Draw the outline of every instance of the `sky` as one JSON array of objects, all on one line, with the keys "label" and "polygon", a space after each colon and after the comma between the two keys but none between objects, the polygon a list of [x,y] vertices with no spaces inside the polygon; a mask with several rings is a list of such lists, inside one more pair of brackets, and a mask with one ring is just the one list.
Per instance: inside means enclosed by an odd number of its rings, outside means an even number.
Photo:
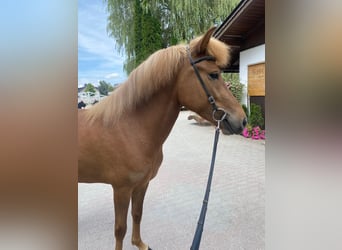
[{"label": "sky", "polygon": [[99,81],[103,80],[112,84],[121,83],[127,78],[126,74],[123,69],[124,56],[118,53],[115,47],[115,42],[113,38],[110,38],[107,32],[107,19],[106,4],[101,0],[78,0],[78,87],[82,86],[87,83],[91,83],[97,86]]}]

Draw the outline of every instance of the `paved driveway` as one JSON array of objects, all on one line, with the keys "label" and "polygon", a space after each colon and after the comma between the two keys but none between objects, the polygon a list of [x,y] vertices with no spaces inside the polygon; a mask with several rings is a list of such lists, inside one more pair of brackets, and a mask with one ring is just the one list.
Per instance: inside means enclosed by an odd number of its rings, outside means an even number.
[{"label": "paved driveway", "polygon": [[[164,146],[164,160],[157,176],[151,182],[145,198],[142,226],[142,238],[154,250],[175,250],[190,249],[202,203],[208,175],[214,136],[214,126],[199,126],[188,120],[189,111],[182,111],[171,133]],[[265,141],[255,141],[238,135],[228,136],[221,133],[217,152],[215,169],[207,214],[200,249],[215,250],[239,249],[252,250],[265,249],[264,235],[265,231]],[[78,235],[79,250],[110,250],[114,249],[114,241],[113,226],[114,222],[113,211],[112,190],[111,186],[102,184],[78,184],[78,201],[79,210],[78,221],[79,230]],[[124,243],[124,249],[130,250],[137,249],[130,244],[132,217],[128,217],[128,228]]]}]

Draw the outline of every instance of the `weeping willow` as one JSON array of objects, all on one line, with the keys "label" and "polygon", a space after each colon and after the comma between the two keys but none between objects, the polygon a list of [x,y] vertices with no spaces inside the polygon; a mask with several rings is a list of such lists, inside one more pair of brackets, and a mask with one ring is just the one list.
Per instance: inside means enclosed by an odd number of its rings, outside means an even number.
[{"label": "weeping willow", "polygon": [[216,25],[220,25],[233,9],[238,4],[239,0],[160,0],[103,0],[107,3],[108,19],[108,23],[107,30],[110,36],[114,38],[116,43],[116,49],[126,56],[125,70],[128,74],[133,69],[150,54],[156,50],[170,46],[182,41],[188,41],[194,37],[205,32],[210,27]]}]

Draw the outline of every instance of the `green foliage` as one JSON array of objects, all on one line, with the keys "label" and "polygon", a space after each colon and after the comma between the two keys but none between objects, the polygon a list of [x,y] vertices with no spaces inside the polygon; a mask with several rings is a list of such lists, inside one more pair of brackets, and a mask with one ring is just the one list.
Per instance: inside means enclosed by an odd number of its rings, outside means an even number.
[{"label": "green foliage", "polygon": [[248,107],[244,104],[242,104],[242,107],[247,117],[248,120],[249,116]]},{"label": "green foliage", "polygon": [[165,46],[169,46],[172,38],[176,38],[178,41],[189,40],[195,36],[204,33],[209,27],[221,24],[222,22],[239,2],[241,0],[193,0],[189,1],[179,0],[143,0],[142,4],[144,8],[150,10],[152,14],[160,17],[161,23],[164,30]]},{"label": "green foliage", "polygon": [[87,84],[86,85],[86,86],[84,90],[86,92],[96,93],[96,90],[93,84],[89,83]]},{"label": "green foliage", "polygon": [[144,12],[141,4],[139,0],[135,0],[134,5],[134,19],[133,26],[134,30],[132,40],[131,42],[133,46],[134,54],[128,57],[124,66],[125,72],[129,73],[148,57],[151,54],[162,47],[161,26],[160,22],[158,19],[151,15],[150,11]]},{"label": "green foliage", "polygon": [[114,89],[112,85],[104,81],[100,81],[99,84],[98,89],[100,93],[100,94],[108,96],[107,95],[109,94],[107,93],[114,90],[112,89]]},{"label": "green foliage", "polygon": [[251,103],[250,108],[250,113],[249,117],[248,122],[252,127],[254,127],[258,126],[262,128],[264,125],[264,119],[262,115],[262,111],[261,106],[253,103]]},{"label": "green foliage", "polygon": [[239,74],[237,73],[226,73],[222,74],[222,76],[225,81],[230,83],[230,90],[236,99],[241,103],[242,98],[242,94],[244,86],[239,80]]},{"label": "green foliage", "polygon": [[227,17],[234,7],[238,4],[239,0],[193,0],[191,1],[177,0],[105,0],[109,14],[107,30],[110,36],[114,38],[116,43],[116,49],[127,56],[124,68],[127,73],[129,73],[152,53],[157,50],[163,48],[176,44],[180,41],[189,40],[195,36],[204,33],[209,27],[221,24],[223,20]]},{"label": "green foliage", "polygon": [[242,93],[244,85],[238,81],[232,81],[230,87],[230,89],[233,94],[240,103],[242,99]]}]

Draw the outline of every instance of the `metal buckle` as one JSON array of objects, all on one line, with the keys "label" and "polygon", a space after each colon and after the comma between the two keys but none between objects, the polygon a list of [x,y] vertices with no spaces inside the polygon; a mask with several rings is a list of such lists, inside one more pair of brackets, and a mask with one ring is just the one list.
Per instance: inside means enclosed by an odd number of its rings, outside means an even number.
[{"label": "metal buckle", "polygon": [[215,100],[213,96],[209,96],[208,99],[208,100],[210,104],[214,104],[215,102]]},{"label": "metal buckle", "polygon": [[221,122],[222,121],[226,118],[227,114],[222,108],[217,108],[219,109],[213,110],[213,114],[212,115],[213,119],[217,122]]}]

